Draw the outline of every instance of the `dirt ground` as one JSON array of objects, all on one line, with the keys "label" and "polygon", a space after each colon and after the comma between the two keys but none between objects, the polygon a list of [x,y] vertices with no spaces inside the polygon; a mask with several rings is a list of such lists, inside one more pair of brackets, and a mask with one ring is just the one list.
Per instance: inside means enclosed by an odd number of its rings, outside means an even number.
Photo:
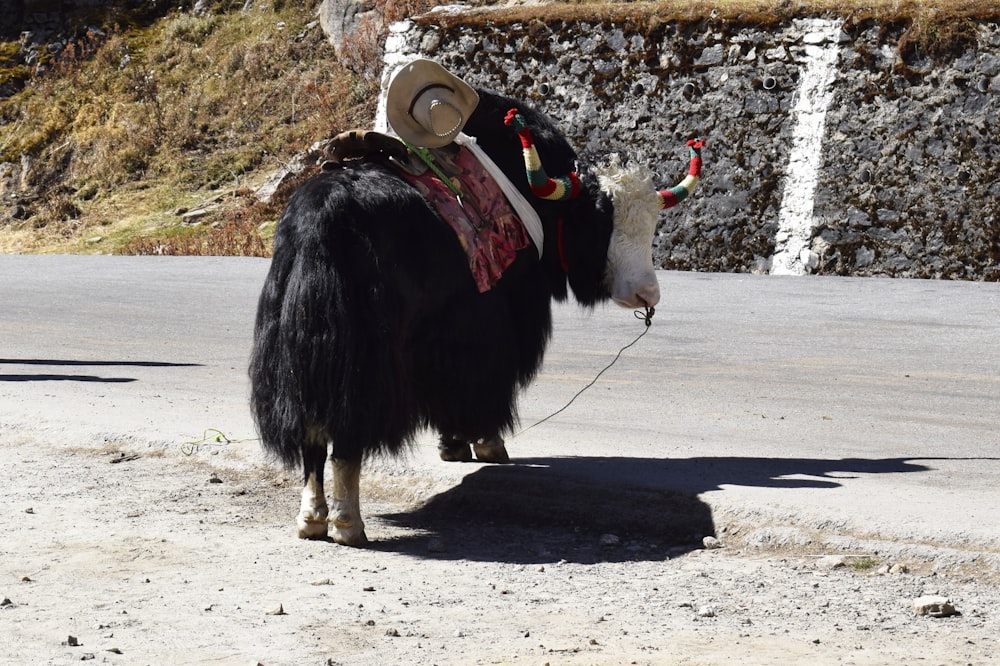
[{"label": "dirt ground", "polygon": [[[378,466],[364,477],[361,496],[372,547],[363,551],[294,537],[299,482],[295,476],[241,454],[232,446],[208,446],[189,455],[177,449],[118,442],[99,445],[37,441],[36,436],[0,428],[0,664],[67,664],[90,660],[113,664],[366,664],[1000,664],[1000,588],[972,572],[885,572],[891,562],[849,557],[836,561],[817,553],[743,548],[736,537],[719,534],[722,548],[704,549],[699,533],[669,535],[641,525],[655,523],[655,516],[628,508],[649,505],[649,498],[616,495],[599,489],[533,488],[517,485],[518,467],[484,468],[457,486],[412,476],[391,465]],[[958,613],[948,618],[917,615],[911,601],[927,593],[950,597]],[[676,497],[672,510],[684,512],[686,498]]]}]

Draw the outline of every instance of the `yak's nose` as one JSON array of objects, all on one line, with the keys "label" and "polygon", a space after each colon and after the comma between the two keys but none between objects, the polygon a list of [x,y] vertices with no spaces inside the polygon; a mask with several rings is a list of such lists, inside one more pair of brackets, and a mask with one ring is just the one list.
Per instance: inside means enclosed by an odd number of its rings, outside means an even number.
[{"label": "yak's nose", "polygon": [[660,297],[660,292],[658,283],[654,281],[638,288],[627,291],[628,296],[613,296],[613,300],[621,306],[629,308],[646,307],[652,307],[658,304]]}]

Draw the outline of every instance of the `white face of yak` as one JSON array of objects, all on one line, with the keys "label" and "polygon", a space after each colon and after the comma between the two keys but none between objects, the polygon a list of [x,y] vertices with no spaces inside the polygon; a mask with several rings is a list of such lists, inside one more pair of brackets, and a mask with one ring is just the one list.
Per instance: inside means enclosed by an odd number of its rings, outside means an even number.
[{"label": "white face of yak", "polygon": [[624,307],[632,308],[657,305],[660,296],[659,287],[652,263],[652,243],[661,207],[661,200],[649,174],[635,167],[623,168],[617,157],[613,157],[608,165],[596,170],[603,190],[611,197],[614,205],[614,226],[608,249],[607,273],[605,278],[614,301]]}]

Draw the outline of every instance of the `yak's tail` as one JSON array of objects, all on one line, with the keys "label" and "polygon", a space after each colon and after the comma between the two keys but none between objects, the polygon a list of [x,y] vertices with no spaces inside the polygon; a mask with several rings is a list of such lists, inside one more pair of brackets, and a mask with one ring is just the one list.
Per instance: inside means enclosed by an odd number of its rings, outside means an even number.
[{"label": "yak's tail", "polygon": [[251,383],[251,408],[264,448],[291,468],[301,464],[306,447],[333,442],[336,457],[357,460],[367,453],[395,445],[413,433],[413,424],[386,421],[386,415],[407,413],[392,403],[399,401],[401,380],[386,348],[387,313],[395,311],[380,285],[370,241],[363,233],[366,220],[350,220],[351,193],[337,181],[322,176],[302,186],[293,197],[279,222],[271,267],[259,299],[249,372]]}]

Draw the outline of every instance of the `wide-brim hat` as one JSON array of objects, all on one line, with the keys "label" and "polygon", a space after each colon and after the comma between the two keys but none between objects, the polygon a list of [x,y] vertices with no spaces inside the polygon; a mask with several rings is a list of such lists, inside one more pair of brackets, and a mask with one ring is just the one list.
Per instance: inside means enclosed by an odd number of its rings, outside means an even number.
[{"label": "wide-brim hat", "polygon": [[418,147],[438,148],[448,144],[459,134],[478,104],[479,96],[469,85],[436,62],[426,59],[417,59],[397,70],[389,84],[386,101],[386,111],[387,119],[393,130],[404,140]]}]

